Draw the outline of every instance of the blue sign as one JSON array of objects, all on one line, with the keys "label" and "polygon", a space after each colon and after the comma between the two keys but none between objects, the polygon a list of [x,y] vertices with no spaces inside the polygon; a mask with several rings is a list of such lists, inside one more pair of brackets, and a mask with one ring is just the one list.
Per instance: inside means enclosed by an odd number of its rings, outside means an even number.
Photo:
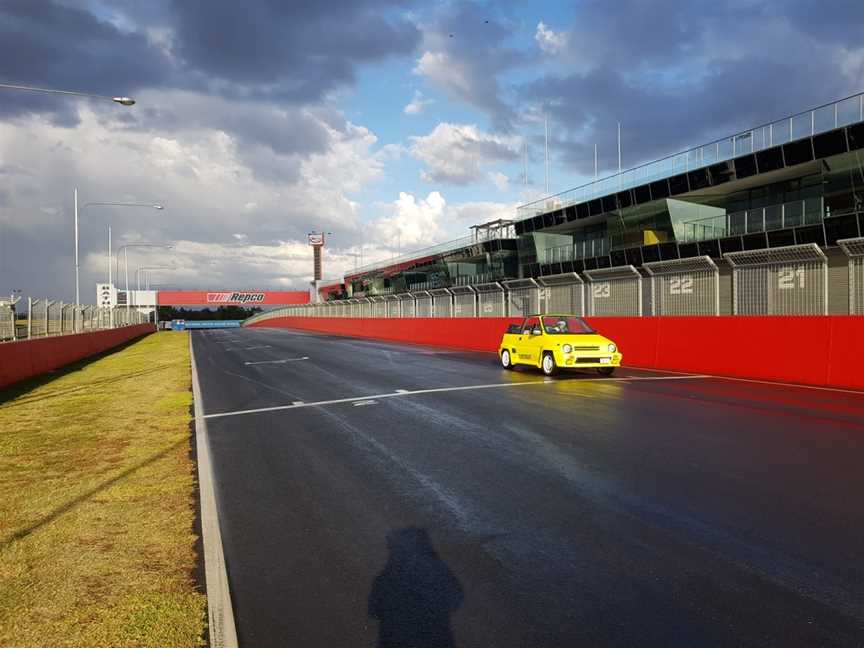
[{"label": "blue sign", "polygon": [[175,331],[180,331],[188,329],[203,329],[226,328],[240,328],[242,320],[172,320],[171,325],[171,329]]}]

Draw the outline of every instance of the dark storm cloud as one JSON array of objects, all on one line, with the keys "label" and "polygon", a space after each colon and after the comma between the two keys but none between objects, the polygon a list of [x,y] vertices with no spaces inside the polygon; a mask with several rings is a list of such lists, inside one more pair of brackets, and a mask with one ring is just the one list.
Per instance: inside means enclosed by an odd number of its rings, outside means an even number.
[{"label": "dark storm cloud", "polygon": [[173,8],[176,19],[175,50],[186,64],[210,77],[227,81],[255,93],[262,93],[298,102],[315,102],[333,89],[354,79],[356,64],[378,61],[393,54],[409,54],[419,42],[419,33],[412,23],[394,16],[389,18],[385,15],[403,3],[395,2],[345,2],[338,0],[317,0],[313,2],[285,2],[281,0],[260,0],[251,4],[233,0],[175,0]]},{"label": "dark storm cloud", "polygon": [[[514,119],[516,111],[506,100],[498,75],[529,63],[534,57],[516,46],[513,40],[513,25],[503,19],[496,17],[489,6],[471,3],[457,6],[452,12],[444,13],[428,27],[424,36],[424,46],[428,51],[445,54],[446,59],[438,70],[421,60],[419,70],[452,97],[472,104],[487,112],[493,119],[495,127],[506,130]],[[448,69],[452,62],[458,66]]]},{"label": "dark storm cloud", "polygon": [[593,172],[593,144],[598,142],[601,169],[612,170],[617,167],[616,128],[622,122],[623,167],[627,168],[825,103],[858,90],[855,77],[842,71],[843,42],[856,47],[863,46],[857,34],[864,18],[864,3],[837,3],[816,12],[816,3],[800,2],[769,6],[745,1],[728,3],[653,1],[623,0],[612,11],[608,3],[589,1],[582,6],[574,26],[567,33],[568,46],[564,60],[571,72],[549,75],[518,86],[515,92],[521,101],[545,107],[555,126],[554,147],[563,161],[586,176]]},{"label": "dark storm cloud", "polygon": [[[167,83],[172,67],[161,53],[150,45],[140,33],[124,33],[111,24],[101,21],[88,11],[44,0],[1,0],[0,5],[0,82],[49,88],[70,89],[102,95],[133,94],[136,88]],[[76,122],[73,102],[34,93],[3,91],[0,114],[8,116],[28,112],[51,112],[60,123]]]},{"label": "dark storm cloud", "polygon": [[[130,94],[151,87],[197,90],[236,99],[246,98],[287,100],[299,104],[317,103],[326,93],[353,81],[357,65],[412,51],[420,39],[415,25],[397,16],[388,17],[401,3],[388,0],[344,3],[338,0],[322,0],[306,3],[263,0],[248,3],[235,0],[160,0],[142,8],[139,3],[122,2],[95,4],[92,10],[54,0],[0,0],[0,82],[77,90],[99,94]],[[6,92],[0,104],[0,114],[10,115],[25,112],[53,112],[58,120],[74,122],[73,104],[42,95]],[[147,27],[166,31],[173,58],[146,37]]]}]

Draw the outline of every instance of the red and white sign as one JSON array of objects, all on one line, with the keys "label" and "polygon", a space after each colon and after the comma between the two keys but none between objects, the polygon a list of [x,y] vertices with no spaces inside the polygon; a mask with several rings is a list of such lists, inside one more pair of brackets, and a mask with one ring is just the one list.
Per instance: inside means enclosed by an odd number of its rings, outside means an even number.
[{"label": "red and white sign", "polygon": [[255,306],[286,305],[303,304],[309,302],[309,295],[307,291],[252,291],[158,291],[157,298],[158,305],[191,306],[207,306],[216,307],[224,305]]},{"label": "red and white sign", "polygon": [[309,245],[314,246],[324,246],[324,233],[310,233],[308,236]]}]

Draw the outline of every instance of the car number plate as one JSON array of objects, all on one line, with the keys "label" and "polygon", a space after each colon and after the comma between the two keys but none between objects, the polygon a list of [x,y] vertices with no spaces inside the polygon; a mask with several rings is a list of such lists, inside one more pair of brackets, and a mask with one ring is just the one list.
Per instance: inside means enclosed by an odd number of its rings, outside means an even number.
[{"label": "car number plate", "polygon": [[599,362],[602,364],[607,364],[611,363],[611,358],[605,357],[601,358],[600,357]]}]

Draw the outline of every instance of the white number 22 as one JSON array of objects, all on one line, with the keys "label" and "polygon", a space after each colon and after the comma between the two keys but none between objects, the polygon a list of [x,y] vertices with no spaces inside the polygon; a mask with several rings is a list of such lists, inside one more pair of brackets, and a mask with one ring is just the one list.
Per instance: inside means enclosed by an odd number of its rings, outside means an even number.
[{"label": "white number 22", "polygon": [[672,277],[669,281],[669,290],[671,295],[692,294],[693,292],[693,278],[689,275],[682,275],[680,276]]}]

